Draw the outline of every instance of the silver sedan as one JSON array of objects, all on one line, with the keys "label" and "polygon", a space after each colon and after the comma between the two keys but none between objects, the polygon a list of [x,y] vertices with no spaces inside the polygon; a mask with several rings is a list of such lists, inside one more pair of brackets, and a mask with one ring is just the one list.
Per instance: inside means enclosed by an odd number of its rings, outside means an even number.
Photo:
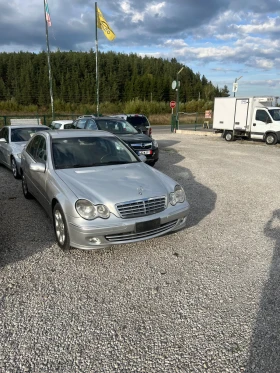
[{"label": "silver sedan", "polygon": [[21,177],[20,173],[21,157],[21,153],[28,140],[32,137],[35,132],[49,129],[48,127],[41,125],[14,125],[10,126],[6,126],[0,129],[0,162],[7,167],[12,170],[13,176],[17,179]]},{"label": "silver sedan", "polygon": [[52,219],[58,244],[63,249],[74,247],[82,249],[96,249],[117,244],[129,243],[148,239],[160,236],[168,232],[179,230],[185,227],[189,205],[186,199],[184,190],[178,183],[166,175],[150,167],[143,162],[145,156],[138,157],[123,141],[109,132],[101,131],[67,130],[69,131],[48,131],[35,134],[22,152],[22,184],[24,196],[28,199],[34,196],[46,210]]}]

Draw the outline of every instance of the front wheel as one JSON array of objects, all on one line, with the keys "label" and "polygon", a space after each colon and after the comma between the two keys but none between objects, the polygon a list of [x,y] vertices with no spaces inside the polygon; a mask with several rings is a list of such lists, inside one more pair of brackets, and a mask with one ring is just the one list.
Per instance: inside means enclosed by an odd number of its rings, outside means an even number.
[{"label": "front wheel", "polygon": [[277,143],[277,138],[276,134],[272,133],[270,133],[266,135],[265,141],[267,145],[273,145]]},{"label": "front wheel", "polygon": [[59,203],[56,203],[53,210],[53,221],[56,238],[59,246],[61,248],[64,250],[69,250],[70,248],[70,242],[68,230],[65,217],[62,209]]},{"label": "front wheel", "polygon": [[227,131],[226,133],[225,131],[225,136],[224,136],[226,141],[233,141],[233,132],[231,131]]},{"label": "front wheel", "polygon": [[18,170],[15,159],[14,158],[13,156],[11,159],[11,166],[13,175],[15,179],[20,179],[21,177],[21,175]]}]

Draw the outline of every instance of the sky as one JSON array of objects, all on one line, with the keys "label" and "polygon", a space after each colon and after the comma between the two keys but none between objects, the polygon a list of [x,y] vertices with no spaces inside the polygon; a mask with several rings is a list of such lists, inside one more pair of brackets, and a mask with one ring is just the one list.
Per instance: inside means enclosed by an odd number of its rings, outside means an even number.
[{"label": "sky", "polygon": [[[233,82],[237,79],[238,85],[237,97],[254,96],[280,96],[280,0],[274,0],[151,0],[101,0],[98,5],[108,23],[116,35],[116,39],[110,42],[104,35],[102,30],[98,30],[98,48],[104,52],[111,51],[129,54],[136,53],[142,56],[152,56],[167,59],[175,58],[179,62],[204,76],[216,86],[222,88],[227,85],[232,97]],[[0,0],[0,52],[28,51],[37,53],[46,49],[46,41],[44,15],[44,0],[8,0]],[[48,0],[52,25],[49,29],[50,50],[54,51],[58,49],[62,51],[84,51],[95,50],[95,2],[88,0]]]}]

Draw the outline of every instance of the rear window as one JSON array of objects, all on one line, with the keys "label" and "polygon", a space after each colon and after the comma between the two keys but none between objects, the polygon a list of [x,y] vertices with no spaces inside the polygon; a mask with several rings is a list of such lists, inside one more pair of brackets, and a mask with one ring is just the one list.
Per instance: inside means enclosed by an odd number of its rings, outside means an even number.
[{"label": "rear window", "polygon": [[149,126],[149,123],[146,117],[140,116],[128,116],[126,120],[131,124],[134,126],[144,125],[145,126]]}]

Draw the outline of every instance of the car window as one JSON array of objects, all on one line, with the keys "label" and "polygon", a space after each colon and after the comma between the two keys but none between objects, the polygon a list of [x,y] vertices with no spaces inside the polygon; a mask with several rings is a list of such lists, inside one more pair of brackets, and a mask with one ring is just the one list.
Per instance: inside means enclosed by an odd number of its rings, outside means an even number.
[{"label": "car window", "polygon": [[75,128],[80,129],[84,129],[87,121],[86,117],[85,119],[81,119],[76,122],[75,124]]},{"label": "car window", "polygon": [[39,144],[41,140],[41,136],[37,135],[31,140],[27,146],[26,150],[29,155],[35,160],[36,160],[36,156],[37,150],[39,146]]},{"label": "car window", "polygon": [[49,130],[51,128],[45,127],[23,127],[21,128],[12,128],[11,131],[11,142],[27,142],[34,134],[35,133],[41,131]]},{"label": "car window", "polygon": [[64,129],[73,129],[74,127],[73,123],[68,123],[70,124],[65,124],[64,127]]},{"label": "car window", "polygon": [[149,126],[149,123],[146,117],[142,116],[128,116],[126,120],[131,124],[134,126],[141,126],[139,125]]},{"label": "car window", "polygon": [[37,137],[41,139],[40,140],[38,143],[37,152],[36,150],[35,156],[35,160],[39,162],[46,163],[47,158],[46,147],[46,139],[42,136],[38,135]]},{"label": "car window", "polygon": [[100,130],[108,131],[115,134],[137,134],[138,132],[134,127],[130,125],[127,121],[123,120],[113,120],[103,119],[100,119],[96,120],[98,126]]},{"label": "car window", "polygon": [[138,162],[140,161],[134,154],[122,141],[115,137],[78,137],[74,138],[53,139],[52,144],[52,148],[54,167],[57,169],[73,168],[88,167],[103,166],[115,164],[124,164]]},{"label": "car window", "polygon": [[53,122],[50,127],[52,129],[59,129],[61,127],[61,123]]},{"label": "car window", "polygon": [[98,128],[96,124],[93,120],[88,120],[86,124],[86,127],[84,128],[91,130],[98,130]]},{"label": "car window", "polygon": [[259,121],[266,122],[267,120],[268,119],[269,119],[268,113],[264,110],[257,110],[256,113],[256,117],[255,119]]}]

